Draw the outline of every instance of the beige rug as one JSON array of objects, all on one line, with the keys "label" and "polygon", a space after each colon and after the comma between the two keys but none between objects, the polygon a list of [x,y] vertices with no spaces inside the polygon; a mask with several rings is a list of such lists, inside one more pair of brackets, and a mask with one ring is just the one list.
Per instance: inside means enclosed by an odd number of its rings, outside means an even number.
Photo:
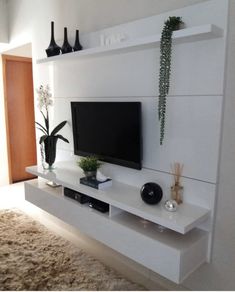
[{"label": "beige rug", "polygon": [[114,271],[107,267],[67,241],[57,236],[50,232],[43,226],[29,217],[17,210],[0,210],[0,290],[143,290],[146,289],[125,279]]}]

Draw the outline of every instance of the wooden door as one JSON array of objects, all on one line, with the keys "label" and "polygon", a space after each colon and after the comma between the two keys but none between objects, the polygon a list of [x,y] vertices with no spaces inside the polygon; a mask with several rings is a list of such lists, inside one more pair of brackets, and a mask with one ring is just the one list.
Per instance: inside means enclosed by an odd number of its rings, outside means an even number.
[{"label": "wooden door", "polygon": [[32,65],[32,60],[29,58],[17,57],[13,56],[3,55],[3,72],[4,82],[5,104],[7,131],[8,149],[8,154],[9,172],[10,182],[12,183],[32,178],[33,176],[25,172],[25,166],[36,165],[36,146],[35,129],[33,88]]}]

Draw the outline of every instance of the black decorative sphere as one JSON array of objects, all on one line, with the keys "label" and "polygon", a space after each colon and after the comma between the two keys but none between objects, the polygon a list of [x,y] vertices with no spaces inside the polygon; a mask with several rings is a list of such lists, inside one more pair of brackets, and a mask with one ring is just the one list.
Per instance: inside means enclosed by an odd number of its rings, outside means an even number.
[{"label": "black decorative sphere", "polygon": [[140,194],[141,192],[141,197],[144,202],[148,204],[157,204],[161,201],[163,194],[161,187],[158,184],[151,182],[144,184],[141,189]]}]

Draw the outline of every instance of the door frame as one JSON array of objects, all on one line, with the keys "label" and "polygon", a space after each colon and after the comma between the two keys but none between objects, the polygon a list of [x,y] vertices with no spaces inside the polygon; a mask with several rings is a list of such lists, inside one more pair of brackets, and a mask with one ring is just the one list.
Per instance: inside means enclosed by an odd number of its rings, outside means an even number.
[{"label": "door frame", "polygon": [[9,183],[11,184],[13,183],[12,172],[12,166],[11,161],[12,163],[10,147],[9,128],[8,106],[7,100],[8,102],[7,89],[6,91],[7,86],[6,81],[7,83],[6,74],[6,65],[7,61],[26,62],[33,64],[32,63],[32,58],[24,57],[17,56],[11,55],[2,54],[2,63],[3,81],[3,85],[4,103],[5,119],[6,129],[7,151],[8,167],[8,171]]}]

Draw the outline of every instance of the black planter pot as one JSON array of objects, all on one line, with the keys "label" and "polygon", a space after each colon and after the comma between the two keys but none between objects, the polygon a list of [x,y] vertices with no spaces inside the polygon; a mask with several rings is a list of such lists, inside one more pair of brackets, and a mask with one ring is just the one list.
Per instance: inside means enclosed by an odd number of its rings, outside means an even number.
[{"label": "black planter pot", "polygon": [[72,48],[68,41],[67,32],[67,27],[65,27],[64,30],[64,42],[61,49],[63,55],[64,54],[72,52]]},{"label": "black planter pot", "polygon": [[91,179],[96,179],[96,175],[97,171],[84,171],[85,176],[88,180]]},{"label": "black planter pot", "polygon": [[83,49],[82,45],[80,44],[79,37],[79,30],[76,30],[75,41],[75,43],[73,47],[73,51],[78,51]]},{"label": "black planter pot", "polygon": [[61,49],[56,43],[54,37],[54,22],[51,22],[51,40],[49,46],[46,50],[47,57],[56,56],[54,55],[59,55],[61,50]]},{"label": "black planter pot", "polygon": [[45,162],[51,167],[55,161],[56,155],[56,147],[58,138],[55,136],[48,136],[44,141],[45,158]]}]

